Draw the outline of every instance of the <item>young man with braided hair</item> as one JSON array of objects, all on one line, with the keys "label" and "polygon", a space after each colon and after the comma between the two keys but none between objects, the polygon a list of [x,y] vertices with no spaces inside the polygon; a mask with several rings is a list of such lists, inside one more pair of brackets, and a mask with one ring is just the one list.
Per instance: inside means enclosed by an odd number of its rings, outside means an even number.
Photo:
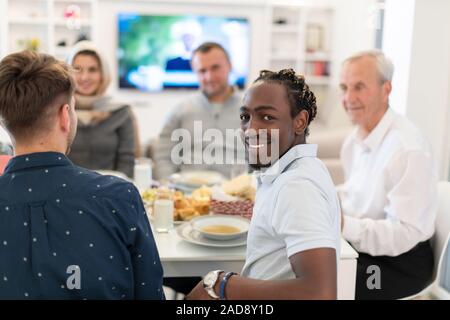
[{"label": "young man with braided hair", "polygon": [[[258,186],[252,221],[248,235],[246,261],[245,265],[240,276],[218,270],[208,273],[203,280],[186,298],[190,299],[275,299],[337,299],[337,265],[340,249],[340,211],[338,197],[329,174],[323,163],[316,158],[317,145],[306,144],[308,126],[317,113],[316,99],[303,78],[296,75],[292,69],[277,72],[263,71],[245,95],[240,116],[243,139],[249,159],[257,159],[249,164],[256,171]],[[263,157],[267,157],[271,161],[263,162]]]}]

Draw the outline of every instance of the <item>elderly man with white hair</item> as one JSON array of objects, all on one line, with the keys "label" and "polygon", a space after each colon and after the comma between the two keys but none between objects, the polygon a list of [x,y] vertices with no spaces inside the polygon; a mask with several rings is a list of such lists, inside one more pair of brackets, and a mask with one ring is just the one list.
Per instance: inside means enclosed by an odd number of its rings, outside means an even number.
[{"label": "elderly man with white hair", "polygon": [[396,113],[389,107],[389,97],[392,87],[393,66],[389,59],[380,51],[373,50],[359,53],[346,59],[343,64],[340,79],[343,107],[356,128],[343,144],[341,155],[345,176],[345,183],[338,188],[343,214],[343,235],[359,253],[356,292],[356,299],[396,299],[408,296],[418,292],[428,284],[432,277],[433,263],[433,256],[429,240],[433,236],[437,202],[437,175],[430,145],[418,128],[403,116]]}]

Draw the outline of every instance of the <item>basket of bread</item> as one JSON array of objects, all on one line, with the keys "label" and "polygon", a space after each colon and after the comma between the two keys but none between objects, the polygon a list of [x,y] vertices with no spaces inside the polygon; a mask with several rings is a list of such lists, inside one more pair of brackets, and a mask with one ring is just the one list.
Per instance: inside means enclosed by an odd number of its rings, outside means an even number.
[{"label": "basket of bread", "polygon": [[211,190],[207,187],[202,187],[193,191],[191,195],[187,196],[180,191],[175,191],[174,202],[174,221],[190,221],[192,218],[208,214],[210,210],[211,200]]}]

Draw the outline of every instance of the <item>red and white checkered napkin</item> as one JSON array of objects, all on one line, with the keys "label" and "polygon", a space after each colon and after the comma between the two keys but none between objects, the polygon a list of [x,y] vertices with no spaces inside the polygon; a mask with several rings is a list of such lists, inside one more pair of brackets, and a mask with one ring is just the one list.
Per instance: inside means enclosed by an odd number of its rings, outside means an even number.
[{"label": "red and white checkered napkin", "polygon": [[213,199],[211,202],[210,210],[212,213],[219,214],[238,215],[246,218],[251,219],[252,214],[253,210],[253,202],[250,200],[223,201],[222,201]]}]

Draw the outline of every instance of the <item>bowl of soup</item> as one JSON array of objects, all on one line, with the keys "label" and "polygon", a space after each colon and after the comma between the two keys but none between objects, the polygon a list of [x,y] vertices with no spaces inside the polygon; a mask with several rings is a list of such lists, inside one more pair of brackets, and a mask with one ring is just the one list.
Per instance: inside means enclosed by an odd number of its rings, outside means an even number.
[{"label": "bowl of soup", "polygon": [[195,218],[190,222],[193,229],[198,232],[203,236],[210,239],[217,240],[229,240],[243,236],[247,233],[251,222],[247,219],[239,216],[227,215],[221,215],[215,214],[213,215],[202,216]]}]

